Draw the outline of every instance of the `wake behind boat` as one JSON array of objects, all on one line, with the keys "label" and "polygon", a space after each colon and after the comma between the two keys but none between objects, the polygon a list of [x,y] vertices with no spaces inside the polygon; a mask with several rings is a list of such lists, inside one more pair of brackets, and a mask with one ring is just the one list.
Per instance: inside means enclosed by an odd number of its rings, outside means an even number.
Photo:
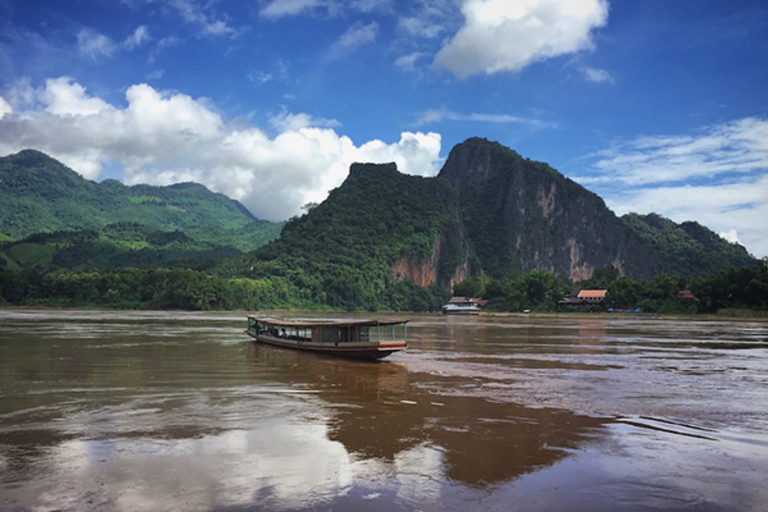
[{"label": "wake behind boat", "polygon": [[349,358],[374,360],[380,359],[407,347],[407,320],[298,320],[263,317],[248,316],[248,325],[246,333],[260,342],[282,347],[308,351]]}]

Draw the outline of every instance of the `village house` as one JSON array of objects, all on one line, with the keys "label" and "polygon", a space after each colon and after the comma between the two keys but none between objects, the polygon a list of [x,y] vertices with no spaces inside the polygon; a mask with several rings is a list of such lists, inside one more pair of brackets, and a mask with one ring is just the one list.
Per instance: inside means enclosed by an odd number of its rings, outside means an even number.
[{"label": "village house", "polygon": [[601,304],[605,301],[607,294],[607,290],[581,290],[578,295],[578,299],[587,304]]}]

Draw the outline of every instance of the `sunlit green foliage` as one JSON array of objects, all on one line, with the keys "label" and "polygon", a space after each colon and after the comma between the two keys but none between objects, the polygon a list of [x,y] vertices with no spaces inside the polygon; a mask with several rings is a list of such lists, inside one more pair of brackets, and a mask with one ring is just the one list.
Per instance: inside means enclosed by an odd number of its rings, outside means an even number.
[{"label": "sunlit green foliage", "polygon": [[[425,289],[392,276],[392,265],[399,259],[403,258],[417,265],[429,260],[433,253],[435,240],[442,231],[449,231],[455,222],[453,192],[445,181],[404,175],[396,171],[396,165],[354,164],[343,186],[331,192],[329,200],[310,209],[307,214],[287,222],[280,238],[249,254],[224,263],[216,271],[217,275],[228,277],[250,277],[285,281],[292,301],[327,305],[336,308],[375,310],[380,309],[403,309],[436,310],[445,302],[447,293],[435,287]],[[440,261],[438,265],[442,264],[452,272],[456,263]],[[448,247],[444,254],[454,258],[457,252]]]},{"label": "sunlit green foliage", "polygon": [[129,187],[111,179],[100,183],[87,180],[55,160],[37,151],[27,150],[0,159],[0,226],[5,236],[20,240],[33,234],[63,231],[100,230],[108,224],[140,224],[158,231],[169,232],[182,231],[192,239],[210,246],[230,247],[242,252],[247,252],[279,236],[283,224],[257,220],[239,203],[221,194],[214,193],[199,184],[185,183],[164,187],[141,185]]},{"label": "sunlit green foliage", "polygon": [[641,215],[631,212],[620,219],[648,244],[661,262],[664,272],[685,277],[691,277],[703,273],[726,269],[732,266],[737,267],[753,265],[756,263],[743,246],[728,242],[707,228],[695,222],[685,222],[679,225],[672,221],[657,214]]},{"label": "sunlit green foliage", "polygon": [[[572,283],[549,272],[535,271],[528,274],[510,274],[501,280],[490,279],[486,276],[477,276],[456,285],[453,290],[454,295],[478,297],[490,300],[490,307],[497,310],[521,311],[527,309],[534,311],[556,311],[558,299],[571,294],[575,297],[580,289],[604,289],[608,291],[606,301],[600,306],[581,309],[587,311],[611,309],[658,313],[694,314],[699,313],[717,313],[722,310],[768,312],[768,258],[763,258],[756,266],[736,267],[698,276],[692,279],[660,273],[652,281],[636,280],[620,275],[617,269],[610,267],[598,268],[592,278],[583,282]],[[693,293],[692,297],[683,292]]]}]

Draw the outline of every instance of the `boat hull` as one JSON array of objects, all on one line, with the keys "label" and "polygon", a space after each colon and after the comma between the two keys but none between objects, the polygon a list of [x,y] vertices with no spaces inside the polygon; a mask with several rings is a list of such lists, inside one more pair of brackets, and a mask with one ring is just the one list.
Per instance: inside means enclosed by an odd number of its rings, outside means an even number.
[{"label": "boat hull", "polygon": [[406,344],[397,342],[390,343],[372,342],[344,342],[336,343],[301,341],[272,337],[247,330],[244,332],[259,342],[274,346],[340,357],[365,360],[376,360],[381,359],[406,348]]}]

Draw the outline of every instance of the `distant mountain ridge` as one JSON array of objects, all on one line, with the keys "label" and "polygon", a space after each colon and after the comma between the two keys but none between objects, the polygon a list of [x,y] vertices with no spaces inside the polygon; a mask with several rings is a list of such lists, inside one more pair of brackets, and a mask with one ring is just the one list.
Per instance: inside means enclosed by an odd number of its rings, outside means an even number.
[{"label": "distant mountain ridge", "polygon": [[[183,183],[165,187],[145,185],[127,186],[113,179],[98,183],[86,179],[56,160],[38,151],[26,150],[0,159],[0,233],[8,245],[11,239],[19,243],[29,236],[42,233],[90,231],[99,232],[109,225],[138,224],[160,232],[181,232],[192,239],[183,243],[185,249],[177,254],[186,258],[199,250],[203,258],[214,254],[220,259],[253,249],[278,236],[283,224],[258,220],[240,203],[196,183]],[[28,259],[23,253],[28,252],[17,248],[15,261],[23,266]],[[108,244],[123,245],[111,235],[105,235]],[[156,254],[149,260],[167,261],[170,252],[161,257]],[[68,239],[84,241],[94,238],[73,236]],[[38,237],[37,245],[44,242]],[[169,248],[157,246],[161,251]],[[72,244],[68,242],[66,246],[72,249]]]}]

